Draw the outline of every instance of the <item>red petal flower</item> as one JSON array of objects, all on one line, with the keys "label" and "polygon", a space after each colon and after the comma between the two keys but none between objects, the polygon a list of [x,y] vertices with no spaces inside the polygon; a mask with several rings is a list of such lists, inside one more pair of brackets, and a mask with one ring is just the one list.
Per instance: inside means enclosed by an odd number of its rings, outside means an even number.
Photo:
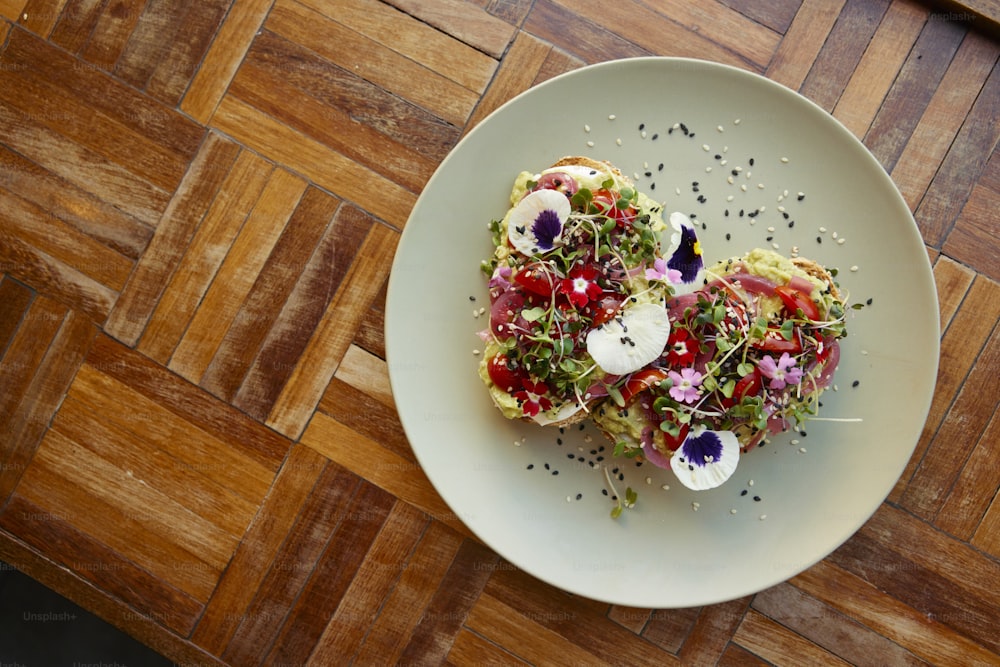
[{"label": "red petal flower", "polygon": [[590,301],[598,299],[603,293],[603,289],[595,282],[599,272],[592,266],[578,267],[570,272],[568,277],[563,279],[559,285],[559,292],[568,296],[569,301],[578,308],[584,308]]},{"label": "red petal flower", "polygon": [[697,354],[699,345],[696,339],[689,337],[688,330],[681,328],[676,328],[671,332],[667,347],[667,359],[670,364],[681,366],[687,366],[692,364]]}]

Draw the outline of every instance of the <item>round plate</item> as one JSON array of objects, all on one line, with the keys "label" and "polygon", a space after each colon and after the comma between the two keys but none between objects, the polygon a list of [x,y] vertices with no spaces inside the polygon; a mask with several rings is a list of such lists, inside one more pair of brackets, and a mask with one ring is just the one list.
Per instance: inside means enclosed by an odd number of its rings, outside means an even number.
[{"label": "round plate", "polygon": [[[515,566],[563,590],[609,603],[654,608],[702,606],[750,594],[788,579],[828,555],[860,527],[888,495],[912,453],[928,411],[937,370],[939,329],[936,293],[926,252],[909,210],[884,170],[854,136],[819,107],[779,84],[732,67],[692,59],[640,58],[601,63],[556,77],[512,99],[471,131],[444,160],[419,198],[402,235],[389,282],[385,334],[391,385],[403,426],[421,466],[448,505],[480,539]],[[742,458],[733,479],[711,491],[689,492],[666,470],[610,457],[610,444],[589,427],[565,431],[505,420],[493,406],[477,375],[477,331],[487,327],[489,302],[480,262],[492,253],[487,223],[504,215],[515,176],[522,170],[538,172],[564,155],[584,155],[613,162],[667,210],[694,214],[707,263],[771,245],[839,269],[839,282],[853,303],[870,304],[851,312],[835,389],[824,394],[820,416],[799,433],[784,434]],[[614,521],[612,496],[630,487],[639,493],[637,505]]]}]

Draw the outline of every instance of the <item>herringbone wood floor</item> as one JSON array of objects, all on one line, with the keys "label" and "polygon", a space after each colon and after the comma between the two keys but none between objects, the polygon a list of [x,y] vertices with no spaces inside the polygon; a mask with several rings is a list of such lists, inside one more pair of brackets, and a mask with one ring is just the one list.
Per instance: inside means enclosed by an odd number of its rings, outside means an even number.
[{"label": "herringbone wood floor", "polygon": [[[1000,74],[995,7],[983,2],[943,8],[909,0],[644,1],[469,0],[0,0],[0,556],[179,662],[248,664],[438,664],[1000,664],[1000,422],[996,410],[1000,393],[1000,157]],[[934,267],[941,307],[941,365],[933,406],[914,456],[889,499],[862,530],[827,559],[775,588],[725,604],[673,611],[613,607],[574,597],[533,580],[480,544],[436,495],[419,469],[398,422],[388,386],[382,330],[386,279],[401,228],[426,179],[463,134],[503,102],[531,85],[587,63],[649,54],[703,57],[761,73],[804,94],[839,118],[881,160],[914,212]]]}]

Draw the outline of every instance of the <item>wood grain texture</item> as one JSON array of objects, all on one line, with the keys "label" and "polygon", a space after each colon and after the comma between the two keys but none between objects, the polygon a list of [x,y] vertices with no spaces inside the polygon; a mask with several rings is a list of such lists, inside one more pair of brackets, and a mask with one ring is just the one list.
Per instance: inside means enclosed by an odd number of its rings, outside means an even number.
[{"label": "wood grain texture", "polygon": [[[183,665],[341,664],[1000,665],[996,621],[1000,616],[1000,244],[1000,25],[990,2],[833,0],[720,1],[416,0],[0,0],[0,557]],[[839,119],[865,144],[898,186],[922,234],[936,281],[942,337],[936,389],[914,453],[884,504],[834,553],[787,581],[741,599],[689,609],[636,609],[586,600],[541,583],[482,544],[436,492],[414,455],[395,409],[383,336],[388,273],[412,206],[433,172],[458,141],[503,103],[530,87],[591,62],[650,55],[706,58],[758,73],[800,92]]]}]

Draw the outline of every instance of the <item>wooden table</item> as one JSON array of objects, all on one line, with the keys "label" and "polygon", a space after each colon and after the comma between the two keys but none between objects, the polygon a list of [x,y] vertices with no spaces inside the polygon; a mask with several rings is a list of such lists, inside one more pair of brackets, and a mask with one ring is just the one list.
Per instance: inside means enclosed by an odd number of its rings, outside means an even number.
[{"label": "wooden table", "polygon": [[[502,0],[234,0],[158,1],[0,0],[0,463],[0,557],[180,663],[208,664],[439,664],[829,664],[1000,664],[1000,416],[1000,222],[1000,74],[995,5],[931,6],[908,0],[679,1]],[[861,137],[898,185],[916,218],[934,268],[941,309],[941,364],[933,405],[915,454],[889,498],[857,534],[827,558],[784,584],[722,605],[680,610],[625,609],[570,596],[519,571],[476,540],[435,493],[411,453],[392,404],[382,335],[386,280],[402,227],[425,181],[462,134],[511,96],[552,76],[596,61],[649,54],[701,57],[759,72],[815,100]]]}]

